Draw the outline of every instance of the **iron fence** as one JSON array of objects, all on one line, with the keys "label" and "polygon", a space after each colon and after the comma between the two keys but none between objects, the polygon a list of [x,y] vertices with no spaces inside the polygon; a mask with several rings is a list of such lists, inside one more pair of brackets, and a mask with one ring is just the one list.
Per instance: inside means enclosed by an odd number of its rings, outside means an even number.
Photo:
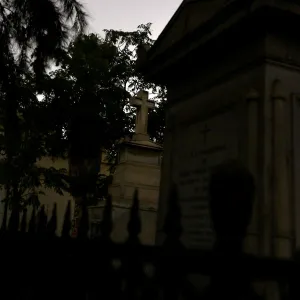
[{"label": "iron fence", "polygon": [[[0,298],[5,299],[92,299],[128,299],[132,300],[175,299],[266,299],[300,299],[300,268],[297,261],[258,257],[244,254],[240,245],[245,233],[252,207],[250,203],[253,195],[251,177],[238,171],[239,179],[221,171],[211,179],[210,189],[212,217],[217,236],[216,247],[211,251],[204,251],[188,249],[182,244],[180,238],[182,233],[181,216],[176,189],[172,189],[169,201],[169,208],[164,227],[166,238],[163,245],[149,246],[140,244],[141,221],[139,215],[139,204],[137,192],[134,197],[128,225],[128,240],[121,244],[114,243],[110,237],[113,227],[111,199],[107,199],[100,227],[101,235],[94,239],[88,239],[88,216],[87,209],[83,207],[83,213],[80,220],[77,238],[71,238],[71,204],[67,205],[61,237],[56,235],[57,218],[55,205],[49,222],[42,206],[37,214],[34,210],[27,225],[27,210],[22,213],[20,221],[20,211],[12,211],[9,222],[4,221],[1,228],[0,247],[2,262],[0,267],[1,273]],[[204,278],[208,278],[209,282],[204,288],[200,288],[198,283],[203,282]],[[241,200],[238,204],[230,201],[229,197],[237,197]],[[226,230],[231,229],[234,234],[226,235]],[[229,209],[236,212],[230,216]],[[236,230],[231,227],[234,221]],[[224,207],[225,202],[230,208]],[[234,190],[234,194],[227,191]],[[223,214],[227,214],[226,219]]]}]

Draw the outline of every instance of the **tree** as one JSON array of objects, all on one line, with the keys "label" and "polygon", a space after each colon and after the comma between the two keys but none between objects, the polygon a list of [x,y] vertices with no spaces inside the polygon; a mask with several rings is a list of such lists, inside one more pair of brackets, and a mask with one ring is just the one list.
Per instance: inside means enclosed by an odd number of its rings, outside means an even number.
[{"label": "tree", "polygon": [[[145,80],[143,75],[136,71],[137,48],[141,45],[145,45],[149,47],[153,45],[154,41],[151,37],[151,23],[139,25],[136,31],[130,32],[111,30],[103,30],[106,33],[105,40],[112,44],[118,49],[119,55],[119,64],[123,66],[127,73],[123,73],[125,89],[132,95],[136,95],[138,91],[142,89],[150,91],[151,96],[150,100],[154,100],[156,105],[155,109],[149,112],[149,116],[148,131],[151,139],[158,143],[163,144],[163,135],[165,124],[165,115],[164,117],[166,102],[166,87],[154,84]],[[127,105],[126,110],[133,116],[134,112],[133,108]]]},{"label": "tree", "polygon": [[60,68],[50,74],[44,84],[45,101],[49,118],[44,123],[50,125],[49,132],[55,132],[58,143],[62,145],[60,141],[65,141],[66,150],[69,161],[69,176],[70,191],[80,211],[82,206],[94,203],[98,198],[98,192],[105,178],[99,177],[100,155],[102,148],[108,148],[119,138],[128,132],[130,121],[123,109],[129,97],[120,78],[122,71],[117,62],[118,54],[115,47],[94,34],[79,36],[69,47],[61,62]]},{"label": "tree", "polygon": [[9,135],[5,135],[5,127],[7,131],[13,129],[9,123],[10,119],[1,110],[1,120],[2,128],[0,137],[1,141],[0,176],[0,185],[6,189],[6,195],[5,202],[12,207],[24,208],[28,205],[39,206],[39,196],[44,188],[50,188],[54,189],[61,194],[66,187],[66,183],[64,179],[64,170],[47,169],[37,165],[36,161],[49,154],[47,147],[47,132],[42,131],[39,125],[39,116],[43,105],[36,98],[34,86],[30,74],[23,73],[22,76],[17,77],[17,73],[15,73],[15,79],[18,84],[14,86],[14,94],[18,100],[17,117],[16,123],[18,124],[19,136],[14,135],[13,132]]},{"label": "tree", "polygon": [[[81,3],[76,0],[0,0],[0,40],[1,50],[0,55],[5,58],[12,53],[21,67],[31,65],[36,75],[41,75],[47,66],[49,60],[59,61],[62,51],[71,37],[83,31],[86,26],[86,14]],[[0,61],[5,62],[6,58]]]},{"label": "tree", "polygon": [[62,61],[61,67],[50,74],[44,86],[45,101],[49,118],[45,124],[53,124],[49,131],[57,132],[57,140],[65,140],[70,164],[71,186],[71,192],[77,202],[94,200],[95,196],[99,170],[101,148],[108,148],[119,138],[129,131],[130,122],[123,108],[130,97],[124,88],[120,79],[121,69],[117,62],[117,52],[115,47],[94,34],[79,36],[70,46]]},{"label": "tree", "polygon": [[[110,154],[115,153],[116,143],[122,137],[132,134],[134,120],[133,111],[129,104],[129,100],[132,95],[137,93],[139,89],[149,89],[162,93],[164,89],[145,82],[135,69],[135,48],[142,43],[152,43],[150,36],[150,24],[139,26],[137,31],[129,32],[106,30],[104,38],[94,34],[80,36],[72,43],[63,57],[59,68],[50,74],[44,84],[45,103],[49,118],[44,119],[45,124],[50,124],[49,132],[53,132],[58,140],[57,145],[64,140],[70,164],[70,179],[71,193],[74,197],[78,206],[87,205],[94,202],[97,197],[99,179],[100,155],[102,148],[107,149]],[[155,130],[162,127],[155,123],[161,120],[157,117],[153,117],[154,123],[151,135],[155,138]],[[159,132],[157,140],[162,140],[162,136]],[[157,111],[152,113],[162,112],[158,105]]]},{"label": "tree", "polygon": [[148,131],[150,138],[151,139],[155,142],[159,144],[163,145],[164,140],[165,122],[166,122],[165,115],[167,102],[166,89],[165,87],[158,87],[158,89],[154,92],[156,92],[154,97],[155,103],[156,104],[155,109],[149,112]]},{"label": "tree", "polygon": [[37,103],[36,91],[39,87],[48,63],[52,60],[59,62],[66,44],[71,37],[85,29],[86,21],[86,16],[81,4],[75,0],[42,0],[38,1],[32,0],[0,0],[0,7],[0,96],[0,106],[3,125],[2,151],[4,156],[1,173],[5,175],[6,198],[10,199],[14,208],[20,205],[20,185],[24,176],[29,174],[29,168],[42,152],[40,147],[29,151],[27,146],[33,142],[38,136],[30,125],[29,135],[23,132],[26,123],[29,112]]}]

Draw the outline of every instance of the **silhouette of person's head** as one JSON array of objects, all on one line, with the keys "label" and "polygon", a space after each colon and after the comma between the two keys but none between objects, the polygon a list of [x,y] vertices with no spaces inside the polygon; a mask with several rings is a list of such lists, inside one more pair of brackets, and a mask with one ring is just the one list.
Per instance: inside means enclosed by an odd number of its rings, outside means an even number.
[{"label": "silhouette of person's head", "polygon": [[254,179],[250,172],[239,162],[234,160],[230,160],[219,165],[213,170],[209,186],[211,215],[213,224],[216,234],[217,240],[229,240],[242,241],[246,233],[246,231],[251,219],[253,203],[255,188]]}]

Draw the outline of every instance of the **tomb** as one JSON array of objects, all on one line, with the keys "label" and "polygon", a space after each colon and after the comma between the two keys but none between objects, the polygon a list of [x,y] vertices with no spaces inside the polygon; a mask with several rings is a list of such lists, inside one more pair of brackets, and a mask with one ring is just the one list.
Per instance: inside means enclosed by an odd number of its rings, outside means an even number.
[{"label": "tomb", "polygon": [[161,179],[156,242],[160,244],[164,240],[163,225],[167,209],[167,200],[170,187],[174,182],[178,188],[183,227],[182,242],[189,248],[211,249],[214,242],[214,234],[211,224],[208,203],[207,185],[212,168],[223,161],[232,158],[240,160],[250,169],[256,180],[256,203],[252,220],[245,243],[245,250],[254,254],[282,257],[291,257],[296,248],[300,246],[300,177],[300,93],[300,39],[296,29],[300,26],[300,5],[293,1],[273,1],[215,0],[213,1],[184,1],[167,25],[153,46],[148,50],[139,47],[138,69],[146,76],[148,81],[166,85],[168,90],[168,106]]},{"label": "tomb", "polygon": [[124,139],[120,143],[118,149],[118,162],[113,177],[113,181],[109,189],[112,198],[113,210],[114,228],[112,234],[112,239],[117,242],[121,242],[127,239],[127,226],[129,219],[130,208],[132,204],[135,188],[138,192],[140,214],[142,225],[142,230],[140,235],[140,239],[143,244],[155,244],[156,223],[157,209],[159,193],[160,173],[162,147],[150,141],[147,131],[148,115],[148,109],[154,108],[154,104],[148,100],[148,92],[140,91],[137,95],[130,100],[130,105],[137,107],[136,118],[135,132],[132,139]]}]

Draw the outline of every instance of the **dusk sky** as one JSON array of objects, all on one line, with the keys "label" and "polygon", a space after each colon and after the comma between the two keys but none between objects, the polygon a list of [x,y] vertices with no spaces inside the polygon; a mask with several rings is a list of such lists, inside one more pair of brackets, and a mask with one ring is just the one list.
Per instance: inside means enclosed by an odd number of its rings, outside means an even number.
[{"label": "dusk sky", "polygon": [[156,39],[157,37],[164,28],[183,0],[104,0],[82,0],[88,12],[89,16],[89,32],[95,32],[102,35],[102,29],[119,29],[127,31],[131,31],[136,29],[138,25],[148,23],[148,22],[153,23],[152,27],[153,39]]}]

